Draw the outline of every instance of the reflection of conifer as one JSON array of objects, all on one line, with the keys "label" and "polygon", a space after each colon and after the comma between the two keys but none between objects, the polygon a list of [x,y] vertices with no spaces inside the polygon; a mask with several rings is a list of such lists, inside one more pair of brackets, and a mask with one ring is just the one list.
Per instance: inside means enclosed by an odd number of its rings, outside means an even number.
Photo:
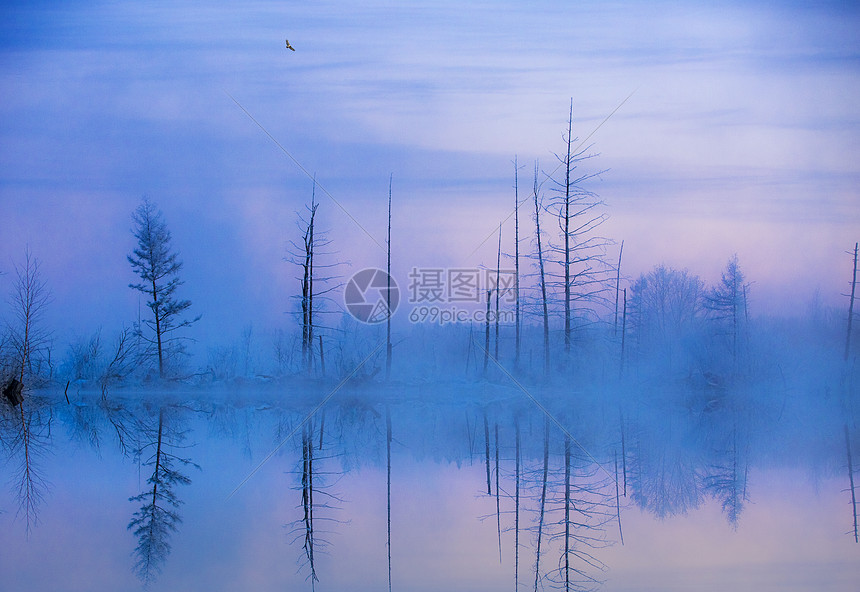
[{"label": "reflection of conifer", "polygon": [[191,480],[178,469],[177,465],[188,465],[198,467],[189,460],[178,457],[167,450],[172,446],[176,446],[183,437],[182,433],[165,427],[165,413],[162,407],[159,411],[157,431],[149,428],[150,441],[139,450],[137,454],[142,455],[145,449],[154,447],[155,449],[142,466],[152,467],[152,473],[147,480],[149,487],[138,495],[130,498],[129,501],[142,502],[140,509],[136,511],[128,527],[139,541],[134,553],[136,560],[134,569],[140,579],[148,583],[158,575],[171,550],[169,539],[171,534],[176,531],[181,520],[177,510],[183,502],[176,496],[175,485],[188,485]]},{"label": "reflection of conifer", "polygon": [[747,470],[739,449],[737,428],[733,428],[729,444],[717,452],[719,458],[709,466],[707,474],[703,477],[703,484],[706,492],[719,501],[728,521],[733,528],[737,529],[739,520],[744,504],[747,500],[746,489]]}]

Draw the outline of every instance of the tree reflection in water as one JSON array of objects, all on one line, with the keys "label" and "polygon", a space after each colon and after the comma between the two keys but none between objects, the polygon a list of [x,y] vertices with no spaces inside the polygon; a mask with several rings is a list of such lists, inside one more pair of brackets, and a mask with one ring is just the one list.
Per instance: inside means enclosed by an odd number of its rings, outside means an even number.
[{"label": "tree reflection in water", "polygon": [[[112,397],[77,393],[68,404],[63,396],[28,396],[23,425],[17,409],[5,404],[0,415],[0,448],[14,470],[13,490],[28,531],[35,524],[46,487],[39,460],[50,450],[55,454],[74,454],[63,439],[132,461],[145,470],[145,487],[129,500],[138,505],[127,527],[135,538],[133,570],[143,582],[153,582],[167,562],[182,522],[183,486],[191,483],[189,447],[199,442],[228,441],[251,463],[281,438],[295,489],[295,512],[281,518],[310,590],[327,581],[320,556],[335,553],[336,533],[349,527],[350,513],[366,511],[346,501],[343,476],[366,465],[385,474],[385,490],[379,489],[380,511],[387,514],[378,544],[386,550],[387,568],[396,589],[397,572],[391,572],[391,562],[401,556],[396,543],[412,526],[398,522],[390,510],[405,503],[398,498],[397,454],[409,455],[419,462],[473,463],[480,471],[473,490],[493,508],[483,517],[494,522],[493,555],[499,545],[500,569],[510,571],[518,589],[598,590],[606,576],[604,548],[620,541],[622,516],[635,506],[661,519],[695,510],[708,499],[716,500],[729,524],[736,529],[755,490],[749,486],[749,472],[780,462],[771,442],[794,439],[750,402],[726,400],[705,410],[670,404],[657,414],[640,405],[612,406],[590,413],[573,405],[548,410],[555,418],[551,421],[537,408],[499,396],[481,405],[464,405],[409,399],[409,391],[360,390],[332,399],[323,412],[308,416],[315,405],[312,393],[303,399],[285,400],[263,394],[248,402],[219,400],[193,395],[184,404],[168,403],[166,395]],[[831,456],[816,463],[839,471],[852,504],[844,519],[854,541],[854,485],[857,433],[853,422],[841,422],[835,432],[815,431],[820,440],[810,450]],[[26,437],[31,454],[22,454]],[[62,429],[51,429],[55,418]]]},{"label": "tree reflection in water", "polygon": [[149,486],[138,495],[131,497],[129,501],[142,503],[127,527],[139,541],[134,552],[135,559],[134,571],[143,582],[151,582],[160,571],[171,550],[170,537],[182,521],[178,511],[182,503],[177,494],[176,486],[190,484],[191,479],[181,470],[188,467],[199,467],[188,459],[171,452],[179,447],[185,435],[173,421],[172,408],[161,406],[157,408],[157,423],[142,422],[140,426],[139,439],[142,443],[135,455],[142,460],[142,466],[152,470],[146,482]]}]

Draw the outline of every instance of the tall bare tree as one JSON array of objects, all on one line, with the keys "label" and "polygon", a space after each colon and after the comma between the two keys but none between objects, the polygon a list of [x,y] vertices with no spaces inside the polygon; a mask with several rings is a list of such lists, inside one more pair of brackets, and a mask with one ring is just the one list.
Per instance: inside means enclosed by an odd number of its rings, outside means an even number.
[{"label": "tall bare tree", "polygon": [[609,217],[599,209],[604,205],[596,194],[584,188],[583,183],[599,174],[599,172],[582,172],[579,164],[597,155],[589,154],[590,146],[576,147],[572,128],[573,100],[571,99],[567,132],[564,137],[566,149],[558,158],[563,174],[563,180],[556,181],[557,191],[550,205],[558,221],[561,244],[550,244],[551,257],[561,265],[563,271],[550,273],[554,284],[561,284],[563,295],[564,327],[564,349],[570,351],[573,313],[583,314],[596,303],[603,303],[610,267],[604,259],[606,247],[611,241],[596,234],[597,230]]},{"label": "tall bare tree", "polygon": [[191,305],[190,300],[179,300],[174,293],[184,282],[178,277],[183,265],[171,245],[171,234],[165,222],[163,213],[146,197],[132,215],[134,226],[132,232],[137,241],[137,246],[127,258],[133,270],[143,281],[128,285],[148,297],[147,306],[152,311],[152,318],[136,323],[135,332],[147,345],[143,354],[157,358],[159,374],[164,379],[166,363],[184,351],[183,344],[184,338],[176,335],[176,331],[189,326],[198,320],[199,316],[191,320],[181,318]]},{"label": "tall bare tree", "polygon": [[302,319],[302,348],[303,356],[308,372],[311,372],[313,356],[313,346],[314,316],[313,312],[314,296],[313,284],[314,280],[314,228],[315,218],[318,206],[312,197],[307,223],[303,237],[304,260],[302,264],[303,276],[301,282],[302,295],[301,299]]},{"label": "tall bare tree", "polygon": [[316,183],[314,178],[311,203],[307,205],[305,215],[299,215],[297,222],[302,237],[301,242],[291,241],[286,261],[299,266],[301,274],[299,278],[301,291],[299,298],[302,330],[302,363],[309,374],[313,372],[314,364],[314,341],[316,332],[324,327],[320,319],[325,312],[323,303],[329,299],[328,295],[340,285],[333,283],[337,276],[331,275],[333,269],[342,263],[325,263],[319,259],[332,254],[325,249],[332,244],[325,232],[321,232],[318,227],[317,213],[319,205],[315,200]]}]

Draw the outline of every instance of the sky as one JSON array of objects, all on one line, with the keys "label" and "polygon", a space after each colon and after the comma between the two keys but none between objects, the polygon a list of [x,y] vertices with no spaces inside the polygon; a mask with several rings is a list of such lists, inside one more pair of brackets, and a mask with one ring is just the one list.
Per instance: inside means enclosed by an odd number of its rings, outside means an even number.
[{"label": "sky", "polygon": [[[753,312],[801,312],[817,289],[826,305],[843,306],[852,263],[844,253],[860,238],[860,111],[860,8],[848,2],[728,2],[724,3],[636,2],[156,2],[138,3],[88,2],[10,2],[0,7],[0,267],[0,291],[7,293],[27,247],[38,260],[54,299],[46,321],[62,339],[135,322],[141,300],[127,285],[136,280],[126,258],[133,248],[131,213],[146,195],[163,211],[184,265],[181,294],[203,318],[192,331],[201,344],[229,340],[251,325],[258,331],[292,327],[298,271],[286,261],[290,242],[300,239],[296,216],[310,199],[315,175],[320,218],[338,258],[351,262],[345,276],[367,266],[383,267],[388,187],[392,177],[394,276],[403,284],[411,267],[474,267],[495,264],[497,226],[503,221],[503,250],[513,252],[514,157],[520,165],[519,197],[527,197],[536,161],[543,175],[556,169],[572,99],[574,135],[594,157],[583,164],[584,172],[598,173],[586,186],[604,201],[609,218],[599,232],[624,246],[624,273],[632,278],[660,263],[693,270],[711,283],[734,252],[753,283]],[[532,233],[531,218],[521,211],[521,233]]]}]

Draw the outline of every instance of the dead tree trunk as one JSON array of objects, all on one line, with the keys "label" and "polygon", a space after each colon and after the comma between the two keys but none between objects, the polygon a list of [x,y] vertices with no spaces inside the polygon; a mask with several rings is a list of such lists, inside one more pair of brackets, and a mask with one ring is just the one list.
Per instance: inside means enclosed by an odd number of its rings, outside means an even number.
[{"label": "dead tree trunk", "polygon": [[495,338],[494,353],[495,360],[499,361],[499,332],[500,328],[499,323],[499,319],[500,277],[501,240],[502,235],[501,230],[501,225],[500,223],[499,230],[496,276],[495,295],[495,316],[494,320],[495,330],[494,340]]},{"label": "dead tree trunk", "polygon": [[616,272],[615,301],[614,331],[614,334],[617,335],[618,327],[619,302],[620,288],[620,273],[624,242],[622,239],[619,253],[619,257]]},{"label": "dead tree trunk", "polygon": [[623,374],[624,370],[625,362],[626,333],[627,305],[626,287],[623,291],[623,303],[622,326],[621,348],[620,357],[620,374]]},{"label": "dead tree trunk", "polygon": [[391,213],[393,172],[389,180],[388,220],[387,251],[387,279],[386,302],[387,307],[386,334],[386,379],[390,378],[392,358],[391,327],[391,318],[392,314],[391,307]]},{"label": "dead tree trunk", "polygon": [[490,311],[492,290],[487,290],[486,304],[485,327],[484,357],[483,369],[483,373],[486,377],[488,366],[490,342]]},{"label": "dead tree trunk", "polygon": [[520,311],[519,256],[519,236],[518,213],[519,202],[518,197],[518,164],[515,156],[514,166],[515,164],[515,267],[515,360],[514,367],[517,368],[519,363],[520,357],[521,340],[520,333]]},{"label": "dead tree trunk", "polygon": [[854,312],[853,310],[855,297],[857,273],[858,253],[858,246],[860,243],[855,243],[855,248],[853,254],[853,272],[849,305],[848,320],[844,355],[844,359],[847,361],[849,357],[852,332],[852,327]]},{"label": "dead tree trunk", "polygon": [[549,325],[549,316],[545,274],[543,253],[541,240],[540,219],[539,189],[538,178],[538,166],[536,162],[534,177],[534,200],[535,210],[536,240],[539,271],[539,281],[540,285],[543,314],[544,359],[544,366],[545,372],[548,376],[550,369]]}]

